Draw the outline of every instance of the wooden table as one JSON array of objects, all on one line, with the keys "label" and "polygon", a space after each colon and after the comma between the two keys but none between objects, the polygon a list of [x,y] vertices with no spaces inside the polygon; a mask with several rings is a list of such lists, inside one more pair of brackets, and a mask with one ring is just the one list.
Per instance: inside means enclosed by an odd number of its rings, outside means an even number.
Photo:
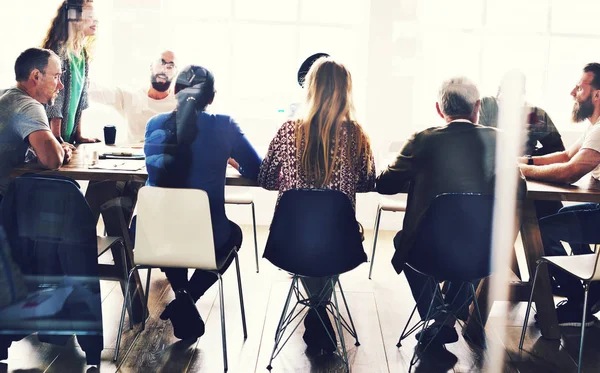
[{"label": "wooden table", "polygon": [[[39,165],[35,164],[27,164],[13,169],[10,175],[12,177],[17,177],[27,173],[33,173],[45,175],[56,175],[68,177],[76,180],[99,181],[111,180],[112,181],[130,181],[145,182],[148,178],[144,160],[128,160],[127,163],[135,164],[139,163],[139,170],[135,171],[124,171],[112,169],[90,169],[85,154],[90,155],[96,150],[100,154],[112,148],[99,143],[97,144],[81,144],[73,154],[73,157],[69,163],[57,170],[49,170],[41,169]],[[244,178],[232,167],[227,167],[226,185],[239,186],[257,186],[256,182],[252,180]]]},{"label": "wooden table", "polygon": [[[57,170],[48,170],[40,168],[38,164],[26,164],[12,170],[10,177],[17,177],[27,173],[34,173],[42,175],[53,175],[69,177],[76,180],[99,181],[124,181],[145,182],[148,176],[145,166],[145,160],[127,160],[127,163],[134,165],[137,170],[133,171],[110,169],[90,169],[89,158],[95,150],[101,155],[112,148],[99,143],[97,144],[85,144],[79,145],[70,162]],[[133,267],[133,248],[128,235],[128,224],[125,220],[119,208],[111,208],[102,212],[106,230],[109,236],[123,237],[126,248],[126,263],[128,270]],[[237,170],[227,167],[226,185],[239,186],[257,186],[257,182],[242,177]],[[138,274],[136,272],[134,289],[129,290],[139,296],[134,296],[133,307],[134,320],[138,322],[142,320],[142,305],[140,296],[142,285]],[[122,268],[121,255],[114,248],[113,255],[115,266],[100,265],[100,276],[116,277],[114,267]],[[116,163],[123,162],[123,160],[112,160]],[[123,284],[123,291],[126,291]]]},{"label": "wooden table", "polygon": [[[600,203],[600,183],[590,176],[586,176],[573,185],[563,185],[546,183],[529,180],[527,182],[527,198],[525,202],[521,230],[526,259],[531,281],[533,279],[537,261],[544,253],[534,202],[536,200],[549,200]],[[560,339],[560,332],[556,316],[547,267],[543,266],[540,270],[534,296],[540,329],[543,336],[549,339]]]}]

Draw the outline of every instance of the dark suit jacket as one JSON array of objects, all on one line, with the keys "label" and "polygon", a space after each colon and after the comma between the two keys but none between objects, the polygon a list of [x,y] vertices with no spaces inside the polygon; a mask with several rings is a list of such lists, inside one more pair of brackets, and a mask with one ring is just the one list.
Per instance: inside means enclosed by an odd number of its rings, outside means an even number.
[{"label": "dark suit jacket", "polygon": [[[402,234],[396,248],[392,263],[398,274],[402,271],[408,254],[411,250],[417,227],[425,211],[436,196],[443,193],[460,193],[465,192],[493,194],[495,181],[496,143],[499,131],[494,128],[477,125],[470,122],[455,121],[440,127],[433,127],[412,136],[404,146],[393,163],[376,180],[376,190],[382,194],[394,194],[402,192],[408,192],[407,210],[405,215]],[[525,183],[522,178],[522,188]]]}]

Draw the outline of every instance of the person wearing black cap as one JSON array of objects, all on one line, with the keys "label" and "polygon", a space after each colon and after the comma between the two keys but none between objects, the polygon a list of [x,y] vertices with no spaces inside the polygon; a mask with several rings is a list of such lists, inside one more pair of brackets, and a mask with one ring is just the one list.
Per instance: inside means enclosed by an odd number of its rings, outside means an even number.
[{"label": "person wearing black cap", "polygon": [[[195,188],[205,190],[209,198],[211,217],[217,261],[233,247],[241,247],[242,239],[242,230],[227,218],[224,206],[224,194],[227,164],[231,157],[235,161],[242,176],[256,181],[259,170],[261,159],[235,121],[230,116],[209,114],[204,109],[213,102],[215,94],[213,74],[204,67],[192,65],[184,68],[177,77],[175,87],[177,106],[176,111],[159,114],[150,119],[146,127],[145,143],[144,147],[148,177],[147,185],[178,188]],[[173,325],[175,336],[180,339],[199,338],[204,332],[204,324],[194,304],[218,279],[213,274],[197,269],[188,281],[187,269],[175,268],[163,268],[165,273],[176,295],[176,299],[169,304],[161,315],[162,320],[170,319]],[[230,257],[222,271],[227,269],[234,257]]]},{"label": "person wearing black cap", "polygon": [[[297,75],[297,81],[300,87],[303,88],[305,87],[305,78],[312,65],[321,57],[330,57],[330,55],[326,53],[319,52],[312,55],[305,59],[298,70]],[[295,102],[289,105],[288,116],[287,114],[288,119],[295,119],[296,116],[302,104],[298,102]]]}]

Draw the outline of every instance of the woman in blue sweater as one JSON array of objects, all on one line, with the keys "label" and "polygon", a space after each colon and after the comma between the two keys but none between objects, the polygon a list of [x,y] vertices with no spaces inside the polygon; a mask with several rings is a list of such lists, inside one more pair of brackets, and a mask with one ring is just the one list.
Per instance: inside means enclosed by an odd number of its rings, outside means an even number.
[{"label": "woman in blue sweater", "polygon": [[[232,247],[240,247],[242,240],[241,228],[227,218],[224,206],[224,194],[227,164],[233,159],[243,177],[256,180],[261,163],[261,159],[235,121],[230,116],[209,114],[205,110],[208,105],[212,103],[215,95],[213,74],[203,67],[191,65],[183,69],[176,80],[175,91],[178,103],[176,111],[156,115],[147,123],[144,147],[148,177],[147,185],[154,186],[178,188],[197,188],[207,192],[209,199],[213,232],[217,261],[230,251]],[[188,281],[187,269],[175,268],[163,268],[165,273],[176,295],[176,299],[168,305],[160,317],[165,320],[170,319],[173,325],[175,336],[181,339],[200,337],[204,332],[204,324],[194,304],[217,280],[216,275],[197,269]],[[232,255],[222,270],[224,272],[232,261]]]}]

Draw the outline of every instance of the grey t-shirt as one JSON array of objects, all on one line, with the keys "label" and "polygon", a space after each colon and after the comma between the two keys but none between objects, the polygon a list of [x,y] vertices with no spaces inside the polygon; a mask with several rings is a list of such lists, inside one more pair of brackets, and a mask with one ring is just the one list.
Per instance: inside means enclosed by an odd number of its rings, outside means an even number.
[{"label": "grey t-shirt", "polygon": [[42,104],[18,88],[10,88],[0,98],[0,195],[4,195],[8,187],[10,181],[8,176],[14,167],[24,162],[27,149],[29,145],[28,140],[28,136],[33,132],[42,130],[46,131],[50,131],[49,125],[45,110]]}]

